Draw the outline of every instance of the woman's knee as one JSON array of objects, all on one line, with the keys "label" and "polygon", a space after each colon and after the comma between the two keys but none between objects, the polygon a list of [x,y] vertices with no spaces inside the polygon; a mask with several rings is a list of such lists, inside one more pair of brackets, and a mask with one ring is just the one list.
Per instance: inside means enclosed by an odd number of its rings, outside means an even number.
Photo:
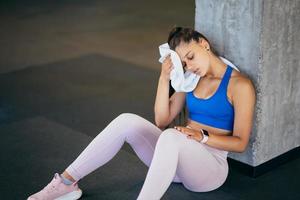
[{"label": "woman's knee", "polygon": [[138,115],[133,113],[122,113],[120,114],[114,119],[120,121],[131,122],[141,118],[143,118]]},{"label": "woman's knee", "polygon": [[137,125],[143,124],[147,120],[138,115],[133,113],[122,113],[116,117],[113,121],[119,125],[126,128],[127,127],[135,127]]},{"label": "woman's knee", "polygon": [[178,143],[178,140],[179,142],[181,136],[176,129],[172,128],[167,128],[169,129],[164,130],[159,137],[159,139],[160,143],[169,144],[174,144]]},{"label": "woman's knee", "polygon": [[123,129],[124,131],[122,132],[126,133],[127,137],[135,137],[137,133],[138,134],[145,134],[152,131],[157,131],[158,128],[157,128],[144,118],[136,114],[130,113],[122,113],[115,119],[116,121],[120,126],[119,128]]},{"label": "woman's knee", "polygon": [[110,134],[116,134],[125,133],[132,129],[136,129],[136,125],[139,124],[138,120],[141,120],[141,117],[135,114],[131,113],[122,113],[112,120],[105,128],[102,132],[98,133],[101,134],[102,134],[103,131],[108,131]]}]

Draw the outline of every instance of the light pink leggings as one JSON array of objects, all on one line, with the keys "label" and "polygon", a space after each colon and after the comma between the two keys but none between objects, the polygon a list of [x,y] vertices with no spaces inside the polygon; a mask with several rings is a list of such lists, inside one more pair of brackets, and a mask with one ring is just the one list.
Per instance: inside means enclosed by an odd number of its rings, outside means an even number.
[{"label": "light pink leggings", "polygon": [[113,158],[121,148],[125,142],[129,143],[137,155],[149,168],[143,186],[137,199],[142,200],[157,200],[161,198],[169,186],[173,182],[180,182],[189,190],[196,192],[202,192],[214,190],[222,185],[225,181],[228,174],[227,151],[220,150],[198,142],[192,139],[188,139],[185,135],[173,128],[169,128],[163,131],[153,124],[145,119],[135,114],[127,113],[123,113],[110,122],[91,142],[69,167],[66,170],[74,179],[78,181]]}]

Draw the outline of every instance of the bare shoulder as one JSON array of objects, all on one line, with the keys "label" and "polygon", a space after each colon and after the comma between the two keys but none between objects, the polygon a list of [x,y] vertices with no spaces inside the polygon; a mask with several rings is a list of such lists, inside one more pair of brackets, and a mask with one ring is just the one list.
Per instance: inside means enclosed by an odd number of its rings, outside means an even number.
[{"label": "bare shoulder", "polygon": [[239,99],[244,98],[242,99],[249,98],[249,100],[254,99],[255,99],[255,88],[253,83],[251,79],[247,76],[235,70],[234,70],[232,74],[231,80],[232,90],[232,95],[233,101]]}]

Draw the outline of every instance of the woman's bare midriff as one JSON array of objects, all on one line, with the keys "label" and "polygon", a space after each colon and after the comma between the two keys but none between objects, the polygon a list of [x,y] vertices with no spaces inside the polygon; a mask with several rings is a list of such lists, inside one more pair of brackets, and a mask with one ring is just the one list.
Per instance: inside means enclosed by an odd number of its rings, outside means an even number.
[{"label": "woman's bare midriff", "polygon": [[226,130],[213,127],[205,125],[206,124],[202,124],[198,122],[194,121],[190,119],[188,119],[186,127],[187,126],[188,126],[192,128],[193,129],[197,130],[204,129],[208,131],[210,133],[208,134],[223,135],[232,135],[232,131],[230,131]]}]

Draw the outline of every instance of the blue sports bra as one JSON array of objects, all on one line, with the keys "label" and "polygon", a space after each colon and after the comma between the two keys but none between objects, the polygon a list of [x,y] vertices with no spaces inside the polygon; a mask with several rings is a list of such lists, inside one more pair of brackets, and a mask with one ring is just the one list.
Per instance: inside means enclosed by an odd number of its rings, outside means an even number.
[{"label": "blue sports bra", "polygon": [[187,104],[189,118],[194,121],[214,127],[218,128],[233,131],[234,115],[234,109],[232,105],[227,98],[227,88],[232,71],[232,69],[228,64],[226,70],[226,71],[217,90],[214,95],[207,99],[203,99],[199,98],[194,95],[193,91],[186,93],[186,106]]}]

